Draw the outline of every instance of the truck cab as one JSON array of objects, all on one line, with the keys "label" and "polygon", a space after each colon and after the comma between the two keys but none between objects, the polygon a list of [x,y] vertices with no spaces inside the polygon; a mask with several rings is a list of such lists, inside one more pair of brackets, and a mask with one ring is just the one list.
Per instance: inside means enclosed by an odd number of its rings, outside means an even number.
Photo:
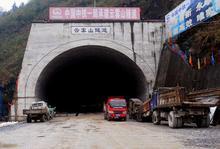
[{"label": "truck cab", "polygon": [[33,102],[30,107],[29,109],[24,109],[23,112],[24,115],[27,115],[27,122],[30,123],[31,123],[33,119],[35,122],[39,120],[42,122],[44,122],[51,119],[55,116],[55,107],[53,108],[48,108],[48,106],[46,102],[42,101],[36,101],[38,102]]},{"label": "truck cab", "polygon": [[30,107],[30,109],[46,109],[48,112],[48,107],[46,102],[42,101],[37,101],[39,102],[33,102]]},{"label": "truck cab", "polygon": [[122,120],[126,121],[127,117],[127,105],[126,100],[122,97],[109,97],[104,104],[104,118],[108,120],[108,121],[113,120],[117,120],[115,119]]}]

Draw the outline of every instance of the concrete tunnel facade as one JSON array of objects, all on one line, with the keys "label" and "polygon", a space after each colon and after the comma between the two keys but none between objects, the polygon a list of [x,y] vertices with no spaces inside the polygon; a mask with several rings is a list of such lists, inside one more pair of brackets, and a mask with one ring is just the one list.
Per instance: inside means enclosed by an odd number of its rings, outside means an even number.
[{"label": "concrete tunnel facade", "polygon": [[[22,110],[29,107],[32,102],[38,100],[44,100],[53,106],[57,107],[58,112],[75,112],[79,105],[87,107],[86,111],[94,110],[98,111],[102,109],[102,102],[109,96],[125,96],[127,99],[132,98],[140,98],[144,101],[155,80],[155,76],[157,69],[163,37],[163,22],[123,22],[99,23],[33,23],[31,29],[22,65],[22,69],[19,76],[18,87],[18,100],[11,110],[12,116],[23,119]],[[95,28],[107,28],[107,32],[103,33],[76,33],[72,30],[78,27]]]}]

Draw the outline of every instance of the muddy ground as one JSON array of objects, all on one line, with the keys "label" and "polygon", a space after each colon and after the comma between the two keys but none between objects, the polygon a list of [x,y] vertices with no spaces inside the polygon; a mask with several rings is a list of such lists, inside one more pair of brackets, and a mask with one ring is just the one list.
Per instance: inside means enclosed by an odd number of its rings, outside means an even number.
[{"label": "muddy ground", "polygon": [[21,123],[11,126],[0,128],[0,148],[9,149],[48,149],[113,149],[152,149],[194,149],[196,148],[201,149],[205,148],[209,149],[213,148],[220,149],[220,126],[201,129],[196,128],[192,125],[179,129],[172,129],[168,127],[166,123],[156,126],[151,123],[141,123],[130,120],[125,122],[115,121],[105,121],[102,114],[81,114],[77,117],[73,116],[65,117],[57,117],[48,122],[42,123],[39,122],[30,124],[26,123]]}]

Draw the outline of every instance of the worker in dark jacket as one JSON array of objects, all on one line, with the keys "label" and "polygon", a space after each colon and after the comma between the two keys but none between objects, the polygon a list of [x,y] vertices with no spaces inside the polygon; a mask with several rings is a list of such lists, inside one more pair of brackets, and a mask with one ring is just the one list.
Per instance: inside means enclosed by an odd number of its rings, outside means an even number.
[{"label": "worker in dark jacket", "polygon": [[213,126],[220,124],[220,107],[218,107],[215,112],[213,118],[212,125],[215,125]]},{"label": "worker in dark jacket", "polygon": [[81,111],[81,104],[79,102],[76,106],[76,112],[75,116],[78,116]]}]

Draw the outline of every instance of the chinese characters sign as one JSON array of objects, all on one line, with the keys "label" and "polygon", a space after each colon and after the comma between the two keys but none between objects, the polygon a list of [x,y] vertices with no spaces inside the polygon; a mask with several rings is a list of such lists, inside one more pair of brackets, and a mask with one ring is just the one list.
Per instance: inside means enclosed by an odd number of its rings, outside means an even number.
[{"label": "chinese characters sign", "polygon": [[108,34],[112,31],[111,30],[110,26],[108,26],[104,27],[104,26],[97,27],[91,26],[93,27],[79,26],[72,26],[72,34]]},{"label": "chinese characters sign", "polygon": [[197,25],[203,21],[204,21],[214,16],[219,13],[220,13],[220,0],[186,0],[178,6],[173,10],[165,16],[166,28],[166,34],[167,38],[173,37],[187,30],[192,27]]},{"label": "chinese characters sign", "polygon": [[132,7],[108,7],[50,7],[49,10],[49,19],[52,20],[58,20],[62,21],[67,20],[140,20],[140,8]]}]

